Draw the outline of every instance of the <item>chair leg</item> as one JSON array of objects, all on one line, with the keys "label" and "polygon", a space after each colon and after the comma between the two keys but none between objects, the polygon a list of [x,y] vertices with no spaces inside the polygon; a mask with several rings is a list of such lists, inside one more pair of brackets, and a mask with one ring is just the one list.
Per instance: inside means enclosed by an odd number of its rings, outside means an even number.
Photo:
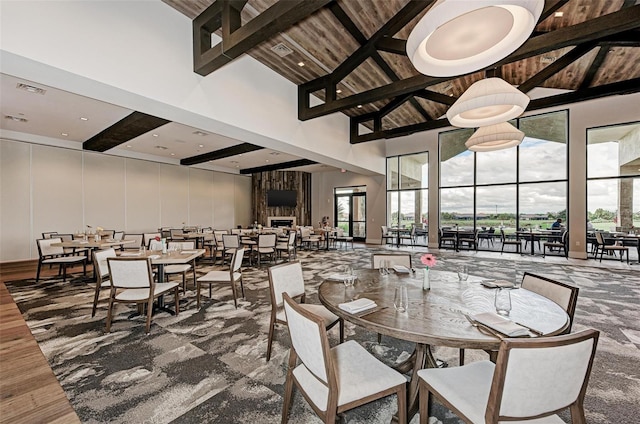
[{"label": "chair leg", "polygon": [[243,282],[242,276],[239,281],[240,281],[240,285],[241,289],[242,298],[245,299],[245,294]]},{"label": "chair leg", "polygon": [[[99,295],[101,287],[101,283],[99,280],[96,284],[96,289],[95,289],[93,305],[92,310],[92,318],[95,317],[96,312],[97,308],[97,304],[99,299]],[[100,279],[100,277],[97,278]]]},{"label": "chair leg", "polygon": [[407,402],[406,385],[402,383],[399,387],[398,391],[396,392],[397,396],[397,407],[398,411],[397,413],[398,419],[398,423],[407,423]]},{"label": "chair leg", "polygon": [[233,280],[231,280],[231,285],[233,297],[235,307],[237,310],[238,305],[237,304],[237,298],[235,281]]},{"label": "chair leg", "polygon": [[419,419],[420,424],[428,424],[429,418],[429,411],[430,393],[425,383],[420,379],[419,386]]},{"label": "chair leg", "polygon": [[269,362],[271,354],[273,337],[275,328],[275,324],[274,320],[272,316],[269,328],[268,342],[266,358],[266,362]]},{"label": "chair leg", "polygon": [[39,259],[37,267],[36,282],[38,282],[40,277],[40,275],[42,263]]},{"label": "chair leg", "polygon": [[465,350],[461,348],[460,350],[459,348],[459,364],[460,366],[464,365],[464,360]]},{"label": "chair leg", "polygon": [[175,307],[176,317],[179,313],[179,290],[177,286],[175,288]]},{"label": "chair leg", "polygon": [[197,309],[200,309],[200,293],[201,285],[200,281],[196,281],[196,293],[197,305]]},{"label": "chair leg", "polygon": [[344,322],[341,318],[340,320],[339,323],[339,329],[340,343],[343,343],[344,341]]},{"label": "chair leg", "polygon": [[153,297],[150,297],[149,301],[147,303],[147,310],[146,329],[146,334],[150,334],[150,327],[151,319],[153,311]]},{"label": "chair leg", "polygon": [[111,294],[110,295],[109,299],[108,312],[106,322],[106,332],[110,333],[110,330],[112,318],[113,298]]},{"label": "chair leg", "polygon": [[[292,366],[290,359],[289,364],[289,368],[287,372],[283,405],[281,424],[286,424],[288,421],[289,412],[293,395],[293,381],[292,368],[295,367],[295,361]],[[294,354],[289,356],[295,356]]]}]

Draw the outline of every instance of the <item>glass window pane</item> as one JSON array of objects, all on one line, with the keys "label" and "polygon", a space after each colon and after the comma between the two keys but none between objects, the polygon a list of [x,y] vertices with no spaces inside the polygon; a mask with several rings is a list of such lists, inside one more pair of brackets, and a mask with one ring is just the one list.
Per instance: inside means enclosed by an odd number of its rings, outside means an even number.
[{"label": "glass window pane", "polygon": [[393,227],[398,225],[399,204],[398,201],[399,195],[397,191],[387,192],[387,203],[388,207],[387,214],[387,226]]},{"label": "glass window pane", "polygon": [[478,184],[509,183],[516,183],[516,165],[517,149],[513,148],[500,150],[489,152],[477,152],[476,157],[477,175],[476,180]]},{"label": "glass window pane", "polygon": [[519,211],[520,217],[519,226],[522,228],[540,228],[545,229],[550,228],[552,223],[558,218],[562,219],[563,225],[567,226],[567,197],[566,193],[567,189],[567,182],[555,182],[553,183],[529,184],[520,184]]},{"label": "glass window pane", "polygon": [[440,226],[447,226],[458,225],[462,227],[473,227],[473,187],[468,188],[461,188],[441,189],[440,194]]},{"label": "glass window pane", "polygon": [[520,181],[563,180],[567,178],[567,111],[550,113],[519,119],[519,129],[525,133],[525,139],[519,147],[520,161]]},{"label": "glass window pane", "polygon": [[617,125],[593,129],[589,129],[587,133],[587,174],[589,178],[602,177],[610,177],[634,175],[640,175],[640,130],[640,123]]},{"label": "glass window pane", "polygon": [[387,158],[387,190],[393,190],[398,189],[398,156],[392,157]]},{"label": "glass window pane", "polygon": [[587,181],[587,217],[595,229],[606,231],[622,231],[627,232],[633,228],[640,228],[640,178],[626,178],[622,179],[608,179]]},{"label": "glass window pane", "polygon": [[466,149],[465,142],[473,133],[473,129],[462,129],[440,133],[439,137],[440,143],[440,187],[448,187],[473,184],[474,180],[474,153]]},{"label": "glass window pane", "polygon": [[428,153],[419,153],[421,154],[409,155],[400,157],[400,189],[423,188],[428,188]]},{"label": "glass window pane", "polygon": [[515,231],[516,227],[516,185],[509,185],[505,186],[478,187],[476,193],[476,227],[484,230],[492,228],[499,234],[499,228],[504,228],[506,233],[511,233]]}]

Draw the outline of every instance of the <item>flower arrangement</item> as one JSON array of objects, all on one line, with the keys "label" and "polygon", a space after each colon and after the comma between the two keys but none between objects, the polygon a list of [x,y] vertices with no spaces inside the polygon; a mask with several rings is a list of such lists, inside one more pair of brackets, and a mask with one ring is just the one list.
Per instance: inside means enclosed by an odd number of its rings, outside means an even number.
[{"label": "flower arrangement", "polygon": [[428,268],[435,265],[436,263],[436,259],[434,255],[429,253],[425,253],[427,254],[424,254],[420,257],[421,263],[427,267]]}]

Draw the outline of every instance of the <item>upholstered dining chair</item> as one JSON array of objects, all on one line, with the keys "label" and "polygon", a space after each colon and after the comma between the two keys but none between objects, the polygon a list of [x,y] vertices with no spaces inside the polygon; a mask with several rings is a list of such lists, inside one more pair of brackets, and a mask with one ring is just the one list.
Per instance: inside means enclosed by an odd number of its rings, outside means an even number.
[{"label": "upholstered dining chair", "polygon": [[111,257],[117,257],[115,250],[112,248],[109,249],[99,250],[94,250],[92,254],[93,260],[94,273],[96,277],[96,283],[92,311],[92,317],[95,316],[100,293],[105,288],[110,288],[110,282],[108,265],[107,260]]},{"label": "upholstered dining chair", "polygon": [[242,298],[245,298],[242,276],[242,263],[245,250],[244,248],[237,248],[233,253],[230,265],[229,270],[214,270],[210,271],[205,275],[196,280],[196,286],[197,308],[200,309],[200,297],[201,287],[204,283],[209,285],[209,297],[212,298],[212,285],[219,283],[230,283],[234,301],[235,308],[238,309],[236,281],[240,283]]},{"label": "upholstered dining chair", "polygon": [[530,338],[506,338],[501,342],[496,364],[490,361],[477,361],[461,367],[423,369],[418,372],[419,382],[419,392],[420,424],[428,423],[430,396],[434,397],[466,423],[483,423],[494,424],[516,420],[520,422],[529,421],[551,423],[564,423],[555,413],[569,409],[573,423],[586,424],[583,403],[599,336],[599,331],[591,329],[572,334],[550,337]]},{"label": "upholstered dining chair", "polygon": [[273,339],[276,324],[287,325],[286,317],[283,306],[283,294],[286,293],[294,299],[298,299],[302,307],[312,312],[323,319],[325,323],[325,328],[330,329],[339,323],[340,339],[341,344],[344,339],[344,321],[340,318],[321,305],[305,303],[306,293],[302,267],[299,261],[290,262],[270,267],[268,271],[271,303],[271,312],[266,359],[267,363],[270,359]]},{"label": "upholstered dining chair", "polygon": [[141,246],[147,246],[143,244],[143,234],[127,233],[125,232],[124,237],[123,235],[123,240],[133,240],[133,242],[131,243],[124,244],[122,248],[124,250],[139,250]]},{"label": "upholstered dining chair", "polygon": [[[178,274],[182,274],[182,290],[184,294],[186,291],[186,273],[192,270],[193,274],[194,285],[196,278],[196,259],[193,259],[190,264],[180,264],[166,265],[164,268],[164,274],[167,279],[168,280],[171,275]],[[191,250],[195,249],[195,241],[174,241],[168,243],[168,250]]]},{"label": "upholstered dining chair", "polygon": [[257,247],[256,251],[258,255],[258,266],[260,266],[262,257],[264,255],[268,255],[271,261],[274,259],[274,255],[276,251],[276,246],[277,234],[259,234],[258,239]]},{"label": "upholstered dining chair", "polygon": [[381,268],[383,260],[389,260],[389,266],[399,265],[404,266],[411,269],[411,254],[383,254],[373,253],[371,259],[372,269],[377,269]]},{"label": "upholstered dining chair", "polygon": [[605,251],[610,252],[620,252],[620,260],[622,263],[623,257],[623,253],[626,253],[627,263],[629,263],[629,249],[627,246],[609,243],[608,245],[603,233],[604,232],[596,231],[595,234],[597,244],[596,249],[595,257],[597,258],[598,252],[600,252],[600,262],[602,262],[603,256]]},{"label": "upholstered dining chair", "polygon": [[287,258],[289,262],[293,256],[294,259],[297,255],[296,243],[297,233],[294,231],[290,231],[285,241],[279,242],[276,245],[276,250],[281,258],[283,252],[287,252]]},{"label": "upholstered dining chair", "polygon": [[406,423],[406,377],[381,362],[355,341],[351,340],[330,348],[323,318],[313,313],[297,303],[288,294],[283,293],[284,307],[292,346],[290,352],[286,379],[282,418],[282,423],[286,424],[293,395],[294,385],[298,388],[310,406],[325,423],[334,423],[338,414],[356,407],[393,394],[397,395],[398,415],[398,423]]},{"label": "upholstered dining chair", "polygon": [[240,248],[240,239],[238,234],[222,234],[223,252],[223,258],[222,262],[224,266],[225,261],[228,256],[233,256],[236,250]]},{"label": "upholstered dining chair", "polygon": [[500,228],[501,250],[501,255],[504,251],[505,246],[514,246],[515,248],[516,253],[520,253],[522,256],[522,241],[515,236],[514,237],[516,238],[510,238],[505,235],[504,229]]},{"label": "upholstered dining chair", "polygon": [[154,283],[151,261],[149,258],[127,257],[109,257],[107,261],[111,285],[106,326],[106,331],[110,332],[113,314],[114,303],[136,303],[141,311],[146,305],[146,333],[150,333],[150,327],[154,300],[173,291],[175,300],[175,314],[179,314],[179,284],[175,282],[163,283],[164,282]]},{"label": "upholstered dining chair", "polygon": [[343,229],[338,227],[336,230],[336,234],[335,238],[336,244],[339,243],[343,244],[346,248],[349,242],[351,245],[352,250],[353,248],[353,244],[354,240],[352,236],[346,235]]},{"label": "upholstered dining chair", "polygon": [[51,246],[54,244],[61,243],[63,239],[55,237],[56,238],[42,239],[36,240],[39,256],[37,267],[36,282],[39,281],[42,265],[59,265],[59,270],[58,274],[62,273],[63,281],[66,281],[67,271],[67,266],[81,263],[83,266],[83,275],[86,275],[86,268],[87,256],[76,256],[74,252],[70,253],[66,253],[62,247]]},{"label": "upholstered dining chair", "polygon": [[157,238],[162,238],[162,235],[159,231],[158,233],[144,233],[143,236],[143,244],[147,249],[152,250],[154,249],[150,249],[150,245],[151,241],[156,239]]},{"label": "upholstered dining chair", "polygon": [[569,326],[564,332],[565,334],[571,332],[579,292],[579,288],[574,286],[557,281],[538,275],[527,272],[525,272],[523,276],[521,287],[528,290],[550,299],[566,311],[569,317]]},{"label": "upholstered dining chair", "polygon": [[565,257],[568,258],[568,238],[569,232],[564,228],[562,234],[559,239],[557,238],[551,238],[547,241],[543,242],[542,248],[543,252],[543,257],[547,256],[546,255],[547,249],[551,251],[557,248],[558,252],[562,251]]}]

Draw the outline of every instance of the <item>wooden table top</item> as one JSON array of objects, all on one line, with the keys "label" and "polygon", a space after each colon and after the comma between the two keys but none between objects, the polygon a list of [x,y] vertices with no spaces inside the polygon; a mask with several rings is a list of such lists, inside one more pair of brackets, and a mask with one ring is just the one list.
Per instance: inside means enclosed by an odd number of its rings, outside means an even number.
[{"label": "wooden table top", "polygon": [[[483,349],[498,349],[501,339],[483,334],[467,321],[463,313],[474,314],[482,312],[495,312],[494,303],[495,289],[486,288],[480,284],[481,278],[470,276],[467,282],[458,282],[457,273],[430,270],[431,289],[426,291],[421,289],[422,270],[418,270],[413,274],[394,274],[381,276],[378,270],[356,270],[357,279],[353,288],[347,288],[339,281],[325,280],[318,289],[319,299],[326,307],[338,316],[372,331],[412,342],[449,347]],[[567,328],[569,321],[567,313],[559,306],[546,298],[524,289],[511,290],[512,308],[509,319],[541,331],[546,335],[555,335]],[[353,315],[344,311],[337,305],[358,298],[367,298],[376,302],[379,308]],[[396,313],[393,303],[396,284],[405,282],[408,289],[409,305],[407,313]]]},{"label": "wooden table top", "polygon": [[65,241],[58,243],[54,243],[51,245],[56,247],[71,248],[82,248],[103,249],[115,246],[119,246],[136,242],[136,240],[117,240],[101,239],[100,241],[96,241],[93,239],[89,239],[85,241],[81,240]]},{"label": "wooden table top", "polygon": [[118,253],[118,256],[129,257],[143,257],[150,258],[153,265],[161,265],[182,264],[187,263],[198,257],[203,255],[206,251],[205,249],[190,249],[188,250],[184,250],[180,252],[174,251],[169,251],[163,255],[162,251],[146,250],[144,252],[144,256],[139,252],[126,252]]}]

